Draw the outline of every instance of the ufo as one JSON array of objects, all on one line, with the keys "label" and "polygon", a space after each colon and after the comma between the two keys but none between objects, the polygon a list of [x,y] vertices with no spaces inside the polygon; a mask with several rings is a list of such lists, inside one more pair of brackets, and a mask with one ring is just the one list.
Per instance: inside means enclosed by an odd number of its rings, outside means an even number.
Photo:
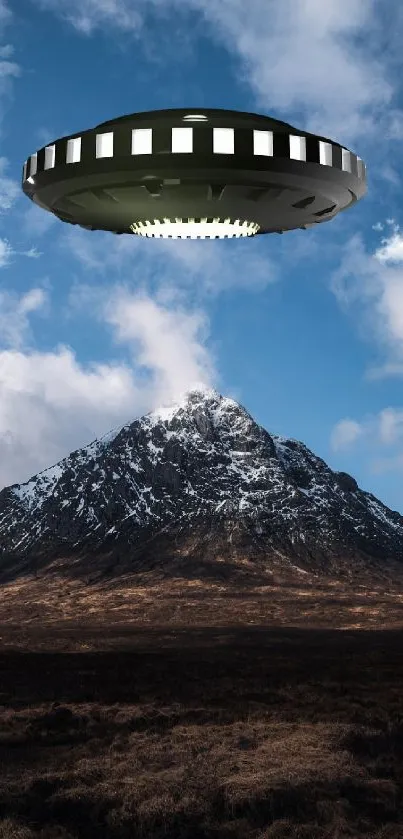
[{"label": "ufo", "polygon": [[352,206],[366,194],[366,168],[362,159],[333,140],[304,131],[269,116],[230,110],[201,108],[197,109],[169,109],[129,114],[53,141],[30,156],[23,166],[22,189],[33,202],[62,221],[91,231],[98,230],[156,238],[208,239],[242,237],[310,228],[334,218],[339,212]]}]

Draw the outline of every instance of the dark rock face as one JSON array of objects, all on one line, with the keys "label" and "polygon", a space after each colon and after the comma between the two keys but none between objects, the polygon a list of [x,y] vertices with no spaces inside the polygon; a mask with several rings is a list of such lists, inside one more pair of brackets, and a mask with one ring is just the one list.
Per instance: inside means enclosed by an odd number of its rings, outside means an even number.
[{"label": "dark rock face", "polygon": [[194,546],[194,553],[210,555],[234,551],[241,555],[270,555],[275,551],[291,561],[305,561],[321,570],[330,569],[338,557],[365,557],[385,565],[390,561],[403,564],[403,517],[387,508],[371,494],[359,489],[355,479],[345,473],[333,471],[300,442],[272,435],[256,424],[243,407],[211,390],[190,391],[180,404],[148,415],[72,454],[26,483],[5,488],[0,493],[0,572],[39,556],[51,558],[67,553],[92,556],[91,565],[95,571],[97,552],[131,556],[134,571],[138,554],[151,539],[161,553],[164,535]]},{"label": "dark rock face", "polygon": [[347,492],[356,492],[358,489],[358,485],[356,481],[353,477],[348,474],[344,472],[336,472],[335,474],[337,482],[341,489]]}]

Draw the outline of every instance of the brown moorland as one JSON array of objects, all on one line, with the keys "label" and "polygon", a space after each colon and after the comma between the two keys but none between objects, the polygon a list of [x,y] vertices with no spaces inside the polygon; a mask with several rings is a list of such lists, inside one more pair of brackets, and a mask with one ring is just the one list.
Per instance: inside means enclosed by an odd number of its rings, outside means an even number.
[{"label": "brown moorland", "polygon": [[403,826],[402,585],[356,581],[342,582],[295,573],[234,585],[221,581],[163,579],[151,574],[90,585],[66,577],[24,578],[2,585],[0,615],[0,839],[252,839],[396,839],[403,836]]}]

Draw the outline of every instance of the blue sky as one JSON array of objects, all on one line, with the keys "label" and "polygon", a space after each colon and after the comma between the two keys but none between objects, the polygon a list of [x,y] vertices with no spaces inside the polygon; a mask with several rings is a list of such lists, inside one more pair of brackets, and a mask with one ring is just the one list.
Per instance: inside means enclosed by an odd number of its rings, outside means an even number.
[{"label": "blue sky", "polygon": [[[196,383],[205,383],[240,401],[267,431],[300,439],[335,469],[347,471],[391,508],[403,512],[403,236],[400,230],[403,150],[402,63],[403,9],[398,0],[368,0],[247,0],[213,0],[13,0],[0,2],[0,486],[22,481],[103,433],[177,398]],[[127,113],[163,107],[218,107],[265,113],[340,142],[362,157],[368,168],[368,194],[359,204],[318,229],[235,241],[153,241],[86,231],[66,225],[32,205],[19,189],[23,160],[47,142]]]}]

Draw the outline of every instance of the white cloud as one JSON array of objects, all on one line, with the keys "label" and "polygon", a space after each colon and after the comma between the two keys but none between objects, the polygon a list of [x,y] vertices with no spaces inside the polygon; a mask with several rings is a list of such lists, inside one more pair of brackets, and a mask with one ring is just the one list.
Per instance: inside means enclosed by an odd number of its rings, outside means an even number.
[{"label": "white cloud", "polygon": [[389,262],[396,263],[403,262],[403,237],[397,230],[388,238],[382,239],[383,247],[376,250],[375,257],[381,262]]},{"label": "white cloud", "polygon": [[389,164],[380,165],[380,173],[381,177],[394,187],[401,187],[401,179],[399,174],[397,170]]},{"label": "white cloud", "polygon": [[46,233],[56,224],[61,225],[62,223],[58,220],[56,216],[51,213],[46,211],[34,204],[32,204],[19,213],[15,212],[15,218],[21,220],[21,232],[26,238],[42,236]]},{"label": "white cloud", "polygon": [[183,269],[182,277],[175,269],[176,282],[188,285],[197,279],[198,288],[212,296],[230,289],[245,288],[251,291],[261,291],[268,285],[279,280],[279,269],[259,240],[246,238],[228,242],[217,240],[212,241],[162,240],[157,245],[162,249],[165,261],[168,255],[173,264]]},{"label": "white cloud", "polygon": [[10,263],[11,259],[15,256],[24,256],[30,258],[38,258],[42,255],[35,247],[31,247],[29,251],[18,251],[14,249],[10,242],[6,239],[0,239],[0,268],[7,267]]},{"label": "white cloud", "polygon": [[403,471],[403,453],[389,457],[375,458],[371,463],[371,469],[372,473],[377,474],[383,474],[383,473],[396,471],[398,472]]},{"label": "white cloud", "polygon": [[116,344],[126,346],[131,354],[134,368],[147,370],[153,374],[154,386],[158,392],[158,399],[163,401],[178,398],[182,392],[198,382],[209,385],[216,380],[214,361],[206,346],[209,333],[209,322],[205,311],[188,309],[180,290],[173,287],[158,289],[153,297],[143,287],[135,291],[122,284],[100,288],[78,283],[73,288],[68,299],[71,311],[89,312],[101,323],[108,326]]},{"label": "white cloud", "polygon": [[[367,416],[360,421],[349,419],[341,419],[333,428],[330,437],[331,448],[335,451],[341,451],[356,444],[358,440],[364,444],[364,450],[368,458],[371,471],[377,473],[403,468],[403,454],[402,450],[403,438],[403,409],[389,407],[381,410],[378,414]],[[392,449],[392,453],[385,456],[381,452],[385,447]]]},{"label": "white cloud", "polygon": [[[88,36],[99,27],[139,33],[145,13],[152,8],[166,17],[169,10],[177,22],[179,14],[191,10],[201,14],[211,29],[211,34],[239,59],[238,78],[252,88],[260,107],[284,113],[304,111],[306,129],[347,142],[378,131],[379,119],[383,119],[383,132],[389,139],[402,137],[402,113],[396,108],[387,112],[394,94],[387,67],[387,51],[381,49],[382,43],[397,37],[396,29],[402,28],[403,18],[392,12],[384,18],[377,0],[350,0],[346,9],[345,4],[318,0],[250,0],[246,8],[243,0],[154,0],[76,0],[34,0],[41,8],[53,10]],[[398,0],[389,3],[397,12]]]},{"label": "white cloud", "polygon": [[18,77],[21,71],[19,66],[14,62],[9,61],[5,60],[0,60],[0,77],[2,80],[6,79],[10,77]]},{"label": "white cloud", "polygon": [[361,234],[356,234],[343,246],[340,266],[331,277],[331,288],[341,305],[347,310],[358,305],[360,310],[358,323],[364,337],[372,341],[375,339],[386,354],[385,365],[375,365],[374,370],[369,372],[369,378],[379,378],[384,368],[386,375],[397,374],[403,363],[403,237],[393,218],[385,222],[391,227],[390,235],[382,239],[382,245],[372,253],[366,252]]},{"label": "white cloud", "polygon": [[[367,378],[373,380],[395,375],[403,375],[403,238],[399,227],[393,218],[388,218],[385,223],[390,227],[390,234],[381,240],[381,246],[372,253],[366,252],[361,235],[353,236],[343,248],[341,264],[331,279],[331,287],[342,306],[355,312],[359,306],[359,317],[355,319],[365,339],[372,342],[376,341],[386,356],[384,363],[374,365],[367,373]],[[341,449],[348,438],[351,429],[351,443],[359,438],[365,438],[372,471],[376,473],[399,469],[403,466],[403,455],[401,451],[403,440],[403,410],[395,407],[387,407],[376,415],[359,422],[350,419],[346,425],[344,419],[334,427],[331,437],[332,448]],[[393,455],[385,457],[373,455],[385,446],[394,447]],[[379,222],[372,229],[383,232],[385,225]]]},{"label": "white cloud", "polygon": [[[6,59],[11,57],[14,53],[14,47],[10,44],[0,47],[0,59]],[[0,25],[1,23],[1,11],[0,13]]]},{"label": "white cloud", "polygon": [[357,422],[350,419],[343,419],[338,422],[333,429],[331,435],[331,446],[334,451],[337,451],[347,447],[355,442],[363,433],[363,427]]},{"label": "white cloud", "polygon": [[[12,16],[9,8],[5,0],[0,0],[0,27],[3,27],[10,22]],[[1,56],[6,58],[9,57],[14,50],[7,45],[6,47],[3,47],[4,53],[0,52]]]},{"label": "white cloud", "polygon": [[30,476],[56,462],[71,451],[126,420],[135,414],[138,406],[142,409],[141,396],[136,390],[131,372],[122,365],[112,364],[80,365],[69,348],[61,347],[54,352],[25,354],[14,351],[0,352],[0,486],[27,480]]},{"label": "white cloud", "polygon": [[124,289],[114,289],[112,298],[104,307],[104,319],[114,328],[115,339],[121,343],[134,347],[134,359],[136,364],[154,372],[155,385],[163,400],[177,397],[196,381],[209,385],[214,377],[214,371],[210,355],[204,345],[208,332],[208,321],[203,312],[190,312],[182,308],[169,309],[152,299],[144,292],[134,294]]},{"label": "white cloud", "polygon": [[379,435],[381,443],[388,445],[403,441],[403,412],[392,408],[386,408],[380,412],[379,419]]},{"label": "white cloud", "polygon": [[260,291],[279,279],[279,267],[267,253],[267,248],[257,240],[250,239],[230,241],[151,240],[129,235],[117,236],[96,231],[90,232],[75,227],[62,232],[60,243],[63,249],[76,259],[84,269],[103,275],[117,273],[129,275],[138,283],[138,275],[161,288],[174,288],[178,294],[181,290],[190,294],[214,296],[230,289],[245,288],[251,291]]},{"label": "white cloud", "polygon": [[370,381],[373,381],[390,377],[397,376],[399,377],[403,375],[403,361],[401,362],[387,362],[383,364],[373,366],[366,371],[365,378]]},{"label": "white cloud", "polygon": [[[0,48],[0,90],[6,93],[9,89],[8,83],[10,79],[19,77],[21,73],[21,69],[17,63],[10,60],[14,53],[14,48],[10,43]],[[5,24],[10,22],[12,16],[8,8],[6,17],[2,14],[1,7],[0,9],[0,29],[4,27]],[[3,3],[2,6],[3,12],[6,8]]]},{"label": "white cloud", "polygon": [[331,445],[334,450],[338,450],[357,442],[358,439],[365,439],[372,444],[379,446],[390,446],[403,442],[403,410],[398,408],[388,407],[378,412],[378,414],[370,415],[359,421],[349,418],[343,419],[336,423],[331,433]]},{"label": "white cloud", "polygon": [[396,140],[401,141],[403,138],[403,116],[402,112],[391,108],[388,114],[388,122],[385,128],[385,139],[390,140]]},{"label": "white cloud", "polygon": [[[5,96],[10,94],[12,90],[12,81],[21,75],[21,67],[14,61],[8,60],[13,56],[14,49],[12,45],[9,44],[0,49],[0,95]],[[5,23],[9,23],[11,18],[11,12],[9,17],[5,18],[0,9],[0,32]],[[3,11],[5,8],[4,3],[3,5]]]},{"label": "white cloud", "polygon": [[14,202],[20,193],[20,188],[18,182],[6,176],[5,172],[9,164],[5,157],[0,157],[0,212],[8,211],[12,206]]},{"label": "white cloud", "polygon": [[46,313],[48,298],[46,291],[40,288],[34,288],[24,294],[19,299],[16,293],[4,290],[0,290],[0,346],[20,349],[31,336],[29,320],[29,315],[33,312],[37,312],[41,310]]},{"label": "white cloud", "polygon": [[60,246],[77,260],[82,267],[91,271],[96,271],[103,274],[122,269],[130,270],[135,266],[138,253],[146,253],[148,241],[133,235],[116,235],[99,231],[88,231],[78,227],[70,227],[62,224],[60,230]]},{"label": "white cloud", "polygon": [[[6,97],[10,98],[13,88],[13,80],[21,75],[21,68],[16,62],[11,60],[14,53],[14,47],[10,44],[6,44],[0,47],[0,125],[4,118],[6,103]],[[9,205],[8,202],[13,201],[15,196],[13,195],[14,187],[13,182],[3,178],[0,175],[0,209],[7,209]],[[5,27],[11,23],[13,19],[12,13],[8,5],[4,0],[0,0],[0,38],[2,37]],[[5,158],[0,158],[0,169],[4,167]],[[6,206],[2,206],[4,201]],[[1,183],[2,179],[5,183]]]},{"label": "white cloud", "polygon": [[[391,101],[393,90],[384,67],[376,56],[371,53],[371,36],[377,24],[375,15],[377,6],[374,0],[352,0],[348,5],[348,13],[343,4],[316,0],[251,0],[246,15],[243,0],[192,0],[192,5],[200,8],[231,51],[237,53],[243,63],[245,78],[255,91],[260,105],[283,112],[306,110],[307,129],[338,138],[342,131],[343,141],[365,135],[379,126],[373,115]],[[366,49],[362,48],[366,32]]]},{"label": "white cloud", "polygon": [[13,249],[10,243],[5,239],[0,239],[0,268],[7,266],[9,264],[10,260],[14,253]]},{"label": "white cloud", "polygon": [[43,255],[42,253],[38,251],[36,247],[31,247],[28,251],[20,252],[20,254],[29,258],[33,258],[36,259]]},{"label": "white cloud", "polygon": [[37,4],[43,9],[55,11],[63,18],[70,23],[82,34],[89,35],[98,28],[103,26],[107,27],[114,26],[123,31],[137,31],[141,25],[141,17],[136,8],[137,3],[130,0],[38,0]]},{"label": "white cloud", "polygon": [[45,302],[43,290],[33,289],[18,300],[9,292],[0,297],[0,334],[5,334],[11,349],[0,352],[0,486],[22,481],[60,459],[71,451],[114,428],[179,397],[181,393],[198,383],[214,386],[217,378],[213,361],[207,348],[208,321],[202,312],[189,311],[183,307],[173,309],[166,303],[153,299],[143,291],[134,293],[123,287],[110,287],[104,291],[82,286],[75,291],[82,315],[86,308],[110,329],[115,342],[129,351],[133,362],[130,366],[117,362],[80,364],[70,347],[61,346],[50,352],[23,352],[16,349],[27,336],[29,313],[40,309]]}]

